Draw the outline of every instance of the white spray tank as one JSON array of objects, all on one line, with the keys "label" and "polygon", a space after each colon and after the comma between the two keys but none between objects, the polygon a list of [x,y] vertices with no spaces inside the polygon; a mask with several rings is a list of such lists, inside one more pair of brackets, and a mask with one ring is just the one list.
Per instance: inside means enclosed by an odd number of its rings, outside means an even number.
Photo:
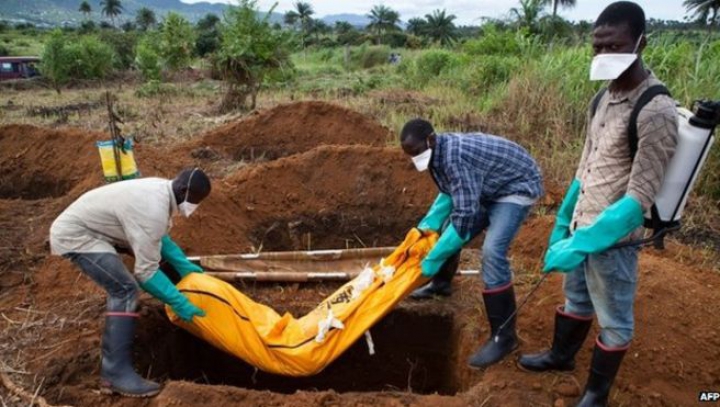
[{"label": "white spray tank", "polygon": [[[690,192],[708,156],[715,139],[714,134],[715,127],[720,123],[720,102],[700,101],[695,104],[695,114],[684,108],[678,108],[679,115],[678,119],[679,125],[678,140],[676,151],[667,168],[663,183],[655,201],[656,215],[659,219],[660,226],[671,227],[677,227],[681,218]],[[657,227],[658,220],[646,219],[651,222],[652,227]]]}]

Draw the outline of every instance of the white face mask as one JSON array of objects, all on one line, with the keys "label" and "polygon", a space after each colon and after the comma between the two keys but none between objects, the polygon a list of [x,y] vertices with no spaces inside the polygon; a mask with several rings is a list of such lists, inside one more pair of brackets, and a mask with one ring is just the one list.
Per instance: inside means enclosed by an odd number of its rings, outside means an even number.
[{"label": "white face mask", "polygon": [[432,149],[428,148],[422,153],[416,156],[412,157],[413,164],[415,165],[416,169],[420,172],[426,171],[428,168],[431,160],[432,154]]},{"label": "white face mask", "polygon": [[592,60],[590,72],[590,80],[594,81],[605,80],[615,80],[625,72],[638,58],[637,52],[643,35],[641,34],[635,47],[633,53],[625,53],[603,54],[596,55]]},{"label": "white face mask", "polygon": [[190,203],[188,200],[189,192],[192,178],[196,170],[194,169],[191,173],[189,178],[187,187],[186,194],[183,201],[178,206],[178,210],[184,217],[188,218],[197,208],[199,204]]}]

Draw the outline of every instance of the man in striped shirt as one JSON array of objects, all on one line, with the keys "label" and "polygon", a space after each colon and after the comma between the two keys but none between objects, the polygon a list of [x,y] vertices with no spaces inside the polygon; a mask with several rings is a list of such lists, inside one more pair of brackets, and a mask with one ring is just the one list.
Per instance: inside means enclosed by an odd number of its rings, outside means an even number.
[{"label": "man in striped shirt", "polygon": [[442,232],[439,241],[422,263],[422,274],[426,277],[434,277],[431,282],[414,293],[413,298],[426,298],[436,295],[450,295],[450,284],[457,267],[458,257],[462,246],[484,230],[486,231],[482,254],[482,272],[485,288],[483,296],[493,339],[498,334],[498,340],[489,340],[469,361],[471,367],[482,368],[497,362],[517,347],[514,317],[501,332],[500,327],[515,311],[515,298],[512,282],[512,274],[507,256],[508,249],[534,202],[543,194],[542,177],[537,164],[526,150],[514,142],[495,136],[477,133],[469,134],[436,134],[431,124],[419,118],[408,122],[400,133],[403,151],[410,156],[419,171],[429,170],[440,192],[425,218],[419,224],[418,229]]}]

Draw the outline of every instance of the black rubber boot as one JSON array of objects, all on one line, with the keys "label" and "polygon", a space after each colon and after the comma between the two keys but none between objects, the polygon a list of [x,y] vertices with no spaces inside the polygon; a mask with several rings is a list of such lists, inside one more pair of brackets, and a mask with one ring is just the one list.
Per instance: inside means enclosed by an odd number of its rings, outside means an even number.
[{"label": "black rubber boot", "polygon": [[135,372],[132,363],[132,347],[137,315],[129,313],[107,313],[105,325],[105,329],[102,341],[102,355],[101,376],[103,384],[103,393],[118,393],[125,396],[134,397],[150,397],[159,393],[161,385],[144,379]]},{"label": "black rubber boot", "polygon": [[496,290],[483,291],[483,296],[486,312],[491,329],[491,336],[483,346],[470,358],[469,362],[470,368],[484,368],[489,366],[498,362],[515,349],[518,345],[516,333],[516,317],[514,316],[507,324],[502,331],[498,332],[501,325],[514,313],[516,306],[514,290],[512,284]]},{"label": "black rubber boot", "polygon": [[519,360],[519,365],[524,369],[535,372],[556,371],[567,371],[574,370],[575,366],[575,356],[583,344],[592,324],[593,317],[581,317],[565,313],[562,306],[557,308],[555,320],[555,328],[553,342],[551,349],[536,354],[522,355]]},{"label": "black rubber boot", "polygon": [[624,356],[629,346],[621,348],[610,348],[602,344],[598,336],[593,354],[590,372],[584,392],[576,407],[604,407],[608,405],[608,400],[611,387],[618,372]]},{"label": "black rubber boot", "polygon": [[424,300],[433,298],[437,296],[446,297],[450,296],[452,292],[452,280],[459,266],[460,256],[459,251],[457,254],[449,258],[443,265],[437,275],[426,285],[417,289],[410,294],[410,298],[417,300]]}]

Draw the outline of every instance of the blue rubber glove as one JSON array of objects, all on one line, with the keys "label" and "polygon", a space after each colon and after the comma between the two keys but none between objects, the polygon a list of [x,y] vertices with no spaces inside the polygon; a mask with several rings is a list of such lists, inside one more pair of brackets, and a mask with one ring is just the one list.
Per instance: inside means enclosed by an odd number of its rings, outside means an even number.
[{"label": "blue rubber glove", "polygon": [[573,214],[578,198],[579,193],[581,189],[581,182],[577,179],[573,179],[558,210],[554,227],[550,235],[549,243],[549,247],[569,236],[569,229]]},{"label": "blue rubber glove", "polygon": [[593,224],[576,229],[572,236],[556,243],[548,250],[545,256],[545,264],[543,272],[549,272],[553,270],[567,272],[574,270],[584,261],[588,254],[598,253],[606,250],[643,224],[643,211],[640,203],[633,197],[627,195],[600,213]]},{"label": "blue rubber glove", "polygon": [[167,235],[164,235],[161,240],[161,258],[166,261],[177,271],[181,278],[183,278],[191,273],[202,273],[203,269],[199,266],[189,261],[180,247]]},{"label": "blue rubber glove", "polygon": [[429,278],[437,274],[445,262],[449,258],[461,250],[463,246],[469,239],[465,239],[461,238],[451,223],[445,230],[433,248],[421,263],[422,276]]},{"label": "blue rubber glove", "polygon": [[439,232],[446,220],[450,215],[452,211],[453,205],[452,199],[450,195],[443,193],[439,193],[436,199],[425,216],[418,225],[418,229]]},{"label": "blue rubber glove", "polygon": [[159,270],[154,273],[152,277],[139,285],[147,292],[164,303],[170,306],[177,315],[183,320],[187,322],[192,322],[192,317],[197,316],[201,317],[205,316],[205,312],[191,303],[171,282],[163,272]]}]

